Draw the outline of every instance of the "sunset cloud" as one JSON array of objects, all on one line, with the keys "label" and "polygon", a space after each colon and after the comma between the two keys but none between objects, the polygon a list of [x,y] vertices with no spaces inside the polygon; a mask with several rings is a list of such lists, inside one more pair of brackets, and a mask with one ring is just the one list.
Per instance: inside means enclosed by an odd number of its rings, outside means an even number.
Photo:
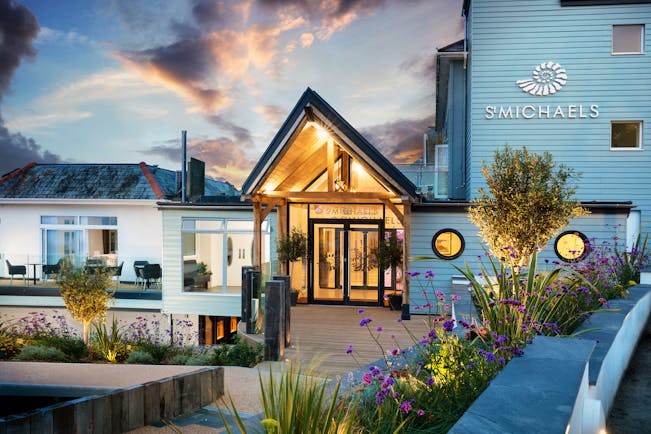
[{"label": "sunset cloud", "polygon": [[59,124],[63,122],[74,122],[80,120],[89,118],[93,116],[92,112],[69,111],[67,112],[59,112],[41,115],[19,116],[12,118],[6,121],[6,127],[18,130],[31,130],[38,129],[50,126],[54,124]]},{"label": "sunset cloud", "polygon": [[423,143],[423,137],[426,132],[428,127],[433,125],[434,121],[434,116],[427,116],[426,118],[402,120],[372,126],[359,131],[390,160],[393,164],[409,164],[415,162],[418,158],[422,157]]},{"label": "sunset cloud", "polygon": [[265,122],[269,123],[275,127],[280,127],[284,120],[287,113],[286,109],[283,108],[276,105],[259,105],[254,108],[255,112],[260,114]]}]

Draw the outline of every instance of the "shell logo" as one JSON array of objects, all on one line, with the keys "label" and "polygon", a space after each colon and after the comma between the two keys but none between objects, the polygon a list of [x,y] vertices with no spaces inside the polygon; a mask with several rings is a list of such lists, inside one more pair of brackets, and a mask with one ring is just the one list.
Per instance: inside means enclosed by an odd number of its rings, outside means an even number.
[{"label": "shell logo", "polygon": [[523,92],[536,96],[543,96],[552,95],[560,91],[567,82],[567,72],[558,63],[552,62],[544,62],[535,67],[532,73],[532,78],[524,80],[520,80],[516,81],[517,85],[521,88]]}]

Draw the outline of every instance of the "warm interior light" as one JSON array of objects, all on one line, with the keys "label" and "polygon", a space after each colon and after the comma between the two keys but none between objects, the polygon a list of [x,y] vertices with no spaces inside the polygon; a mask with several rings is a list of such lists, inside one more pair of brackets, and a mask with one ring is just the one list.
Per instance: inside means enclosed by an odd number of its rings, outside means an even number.
[{"label": "warm interior light", "polygon": [[310,124],[316,131],[316,135],[319,140],[325,140],[329,138],[330,136],[328,132],[322,127],[318,124],[314,122],[310,122]]}]

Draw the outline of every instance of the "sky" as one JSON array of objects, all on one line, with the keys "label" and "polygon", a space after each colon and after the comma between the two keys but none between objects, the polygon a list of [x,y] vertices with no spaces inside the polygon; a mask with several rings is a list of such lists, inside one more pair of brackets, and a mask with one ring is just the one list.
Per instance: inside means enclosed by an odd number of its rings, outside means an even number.
[{"label": "sky", "polygon": [[0,0],[0,176],[29,163],[147,163],[174,170],[181,170],[181,130],[188,130],[188,156],[206,161],[206,174],[240,187],[307,86],[318,93],[394,163],[411,163],[421,156],[423,132],[434,123],[435,97],[435,51],[463,37],[462,0],[255,0],[233,1],[209,0]]}]

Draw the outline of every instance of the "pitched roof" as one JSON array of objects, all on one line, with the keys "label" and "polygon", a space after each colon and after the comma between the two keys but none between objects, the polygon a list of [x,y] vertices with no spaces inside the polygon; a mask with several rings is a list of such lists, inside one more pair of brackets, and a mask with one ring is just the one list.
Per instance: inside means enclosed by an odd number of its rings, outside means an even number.
[{"label": "pitched roof", "polygon": [[322,98],[315,91],[308,87],[305,91],[252,171],[242,186],[243,197],[251,196],[261,184],[268,170],[276,164],[278,159],[282,157],[282,150],[296,133],[304,117],[316,122],[323,123],[325,128],[339,137],[339,141],[348,143],[355,148],[357,154],[372,166],[376,173],[381,178],[396,191],[416,198],[416,186],[401,172],[376,148],[370,143]]},{"label": "pitched roof", "polygon": [[[142,199],[146,200],[171,199],[178,195],[176,172],[143,163],[137,164],[41,164],[31,163],[24,167],[13,171],[0,178],[0,198],[82,199]],[[206,178],[206,195],[234,194],[232,185]]]}]

